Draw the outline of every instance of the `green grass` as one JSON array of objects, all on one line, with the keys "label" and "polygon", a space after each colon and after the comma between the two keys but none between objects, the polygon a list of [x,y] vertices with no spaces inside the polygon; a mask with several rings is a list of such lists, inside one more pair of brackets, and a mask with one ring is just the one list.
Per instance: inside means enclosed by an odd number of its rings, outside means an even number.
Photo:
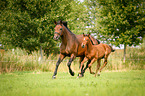
[{"label": "green grass", "polygon": [[68,72],[58,72],[57,79],[53,80],[51,78],[53,74],[52,72],[38,72],[40,71],[32,72],[18,72],[1,74],[0,77],[0,96],[144,96],[145,92],[145,70],[138,70],[134,71],[130,71],[114,72],[109,71],[109,72],[104,71],[102,72],[100,77],[95,77],[87,72],[84,78],[81,78],[77,79],[77,75],[76,74],[73,78]]}]

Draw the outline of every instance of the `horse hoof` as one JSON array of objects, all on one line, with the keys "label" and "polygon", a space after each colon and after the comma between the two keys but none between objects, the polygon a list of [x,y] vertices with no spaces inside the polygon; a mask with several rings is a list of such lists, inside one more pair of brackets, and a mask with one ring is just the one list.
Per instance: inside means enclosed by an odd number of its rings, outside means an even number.
[{"label": "horse hoof", "polygon": [[95,72],[90,72],[90,74],[95,74]]},{"label": "horse hoof", "polygon": [[80,73],[78,73],[78,78],[80,75]]},{"label": "horse hoof", "polygon": [[56,76],[52,76],[52,79],[56,79]]},{"label": "horse hoof", "polygon": [[80,78],[83,77],[82,74],[78,74],[78,77],[76,78]]},{"label": "horse hoof", "polygon": [[76,74],[73,72],[71,72],[71,75],[74,76]]},{"label": "horse hoof", "polygon": [[82,78],[82,76],[78,76],[77,79]]},{"label": "horse hoof", "polygon": [[100,76],[100,74],[97,75]]}]

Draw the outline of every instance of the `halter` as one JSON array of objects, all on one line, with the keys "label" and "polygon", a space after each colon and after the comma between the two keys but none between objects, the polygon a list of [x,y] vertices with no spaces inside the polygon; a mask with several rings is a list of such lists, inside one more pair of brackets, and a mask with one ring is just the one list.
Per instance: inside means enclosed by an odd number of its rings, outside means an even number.
[{"label": "halter", "polygon": [[56,32],[53,33],[56,34],[60,35],[60,33]]},{"label": "halter", "polygon": [[54,34],[58,34],[60,36],[62,32],[63,28],[63,27],[62,25],[62,29],[60,33],[56,32],[54,32]]}]

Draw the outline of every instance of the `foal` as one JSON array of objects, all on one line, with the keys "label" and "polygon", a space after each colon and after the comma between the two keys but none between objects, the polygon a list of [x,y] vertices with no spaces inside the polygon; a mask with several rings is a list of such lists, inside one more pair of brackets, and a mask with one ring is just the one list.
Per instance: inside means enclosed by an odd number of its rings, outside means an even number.
[{"label": "foal", "polygon": [[[97,73],[97,71],[98,73],[98,76],[100,76],[100,73],[102,70],[107,64],[107,60],[110,53],[116,51],[112,49],[112,47],[106,44],[102,44],[102,43],[98,45],[93,45],[93,44],[90,38],[90,34],[86,35],[85,36],[83,32],[83,37],[84,35],[83,40],[82,45],[81,45],[83,49],[86,45],[87,46],[87,50],[85,54],[85,57],[81,63],[79,74],[79,77],[83,76],[83,75],[85,71],[89,66],[89,69],[96,60],[98,64],[96,69],[95,78]],[[83,63],[89,60],[91,60],[91,62],[85,66],[87,67],[86,68],[85,67],[83,71],[82,66],[85,64]],[[104,64],[101,68],[100,70],[99,69],[100,67],[100,62],[103,57],[104,59]],[[98,71],[99,70],[99,73]]]}]

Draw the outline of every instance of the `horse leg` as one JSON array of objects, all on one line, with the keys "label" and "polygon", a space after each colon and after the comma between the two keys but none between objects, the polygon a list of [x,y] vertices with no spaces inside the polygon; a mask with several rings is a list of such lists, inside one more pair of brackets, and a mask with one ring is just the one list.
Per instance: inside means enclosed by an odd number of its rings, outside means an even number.
[{"label": "horse leg", "polygon": [[97,59],[95,58],[93,58],[90,63],[91,64],[88,64],[89,69],[90,69],[92,65]]},{"label": "horse leg", "polygon": [[[85,68],[84,69],[83,71],[82,69],[83,73],[85,73],[85,71],[88,67],[89,63],[90,65],[91,60],[88,60],[88,61]],[[89,68],[90,72],[90,74],[95,74],[92,70],[90,66]]]},{"label": "horse leg", "polygon": [[58,67],[59,65],[65,57],[65,55],[60,54],[58,61],[57,61],[55,69],[54,74],[52,77],[52,79],[55,79],[57,74]]},{"label": "horse leg", "polygon": [[[96,75],[100,67],[100,65],[101,59],[97,60],[98,65],[97,63],[97,66],[95,76],[96,78]],[[100,76],[99,72],[98,75],[99,76]]]},{"label": "horse leg", "polygon": [[92,60],[88,60],[88,61],[85,68],[84,69],[83,71],[82,69],[82,76],[84,76],[85,71],[88,67],[88,66],[91,61]]},{"label": "horse leg", "polygon": [[97,59],[95,58],[93,58],[88,66],[90,68],[92,65]]},{"label": "horse leg", "polygon": [[100,69],[98,74],[99,76],[102,70],[107,64],[107,58],[105,58],[103,66],[100,68]]},{"label": "horse leg", "polygon": [[90,73],[91,74],[96,74],[92,71],[91,67],[92,66],[89,67]]},{"label": "horse leg", "polygon": [[67,65],[69,69],[69,73],[73,76],[74,76],[74,73],[71,68],[71,64],[73,60],[74,60],[76,56],[73,54],[72,54],[70,59],[69,60],[68,64]]},{"label": "horse leg", "polygon": [[85,57],[81,63],[79,72],[78,76],[81,77],[83,76],[83,70],[84,62],[85,62],[89,59]]},{"label": "horse leg", "polygon": [[[80,70],[81,64],[82,60],[83,62],[84,57],[85,56],[81,57],[80,58],[79,63],[80,63],[79,68]],[[83,70],[84,66],[84,64],[81,69],[82,69],[81,72]],[[78,73],[78,75],[79,75],[79,74]]]}]

